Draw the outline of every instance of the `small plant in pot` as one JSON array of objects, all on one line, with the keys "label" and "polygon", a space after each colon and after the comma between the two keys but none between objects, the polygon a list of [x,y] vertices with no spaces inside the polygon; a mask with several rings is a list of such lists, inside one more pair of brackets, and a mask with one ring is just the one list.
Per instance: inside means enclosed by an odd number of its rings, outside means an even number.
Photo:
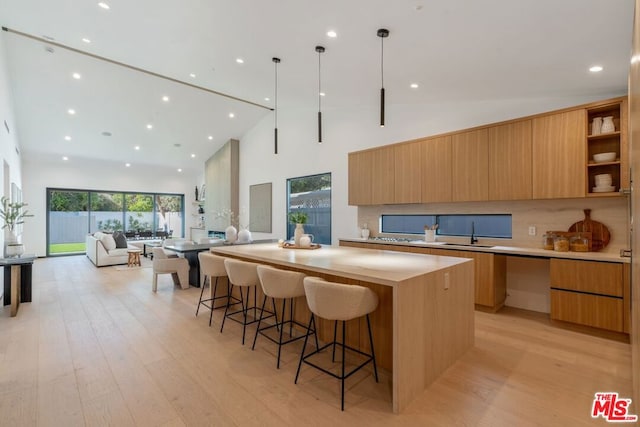
[{"label": "small plant in pot", "polygon": [[8,198],[2,197],[0,200],[0,217],[3,221],[3,225],[2,228],[6,230],[4,238],[4,256],[7,257],[21,255],[24,251],[23,245],[19,243],[16,234],[16,226],[24,223],[24,219],[28,217],[34,217],[23,208],[28,204],[20,202],[10,202]]},{"label": "small plant in pot", "polygon": [[288,216],[290,222],[296,224],[296,227],[294,231],[294,242],[296,246],[300,246],[300,239],[304,233],[304,229],[303,224],[306,224],[308,217],[307,213],[299,210],[298,211],[290,212]]}]

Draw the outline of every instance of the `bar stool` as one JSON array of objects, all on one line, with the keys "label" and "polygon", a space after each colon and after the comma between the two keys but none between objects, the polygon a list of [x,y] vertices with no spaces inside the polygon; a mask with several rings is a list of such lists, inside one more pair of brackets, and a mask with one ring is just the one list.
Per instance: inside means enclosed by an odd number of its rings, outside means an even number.
[{"label": "bar stool", "polygon": [[[305,277],[304,284],[307,303],[312,313],[300,358],[295,380],[296,385],[300,372],[301,366],[303,362],[333,377],[341,380],[341,410],[344,410],[344,401],[345,379],[347,378],[370,362],[373,364],[375,379],[378,383],[378,377],[369,314],[377,308],[378,298],[376,294],[368,288],[362,286],[341,284],[327,281],[316,277]],[[366,316],[371,351],[371,355],[346,345],[346,330],[345,325],[346,321],[358,318]],[[334,321],[334,334],[333,341],[326,344],[307,355],[304,355],[309,334],[316,334],[315,316]],[[306,359],[333,345],[332,361],[335,361],[335,345],[342,347],[341,375],[338,375],[315,364]],[[362,355],[367,356],[366,360],[349,372],[345,374],[345,348]],[[342,320],[342,343],[336,342],[337,322]]]},{"label": "bar stool", "polygon": [[[247,325],[258,322],[256,301],[257,295],[256,289],[260,282],[257,272],[257,268],[258,264],[234,259],[226,258],[224,261],[226,271],[229,279],[230,285],[229,293],[231,296],[234,286],[238,286],[240,293],[240,303],[243,309],[229,313],[229,307],[235,304],[230,304],[230,300],[228,300],[220,330],[222,332],[227,318],[243,325],[242,343],[244,346]],[[254,305],[249,308],[250,298],[250,291],[253,287],[254,295]],[[247,315],[250,310],[254,311],[253,320],[249,321]],[[243,316],[241,320],[231,317],[241,312]],[[243,288],[246,288],[246,304],[245,297],[243,293]],[[267,318],[272,317],[275,313],[267,312],[270,314]]]},{"label": "bar stool", "polygon": [[[237,303],[241,302],[236,298],[231,296],[229,283],[227,279],[227,295],[216,296],[217,291],[218,279],[224,277],[228,277],[224,263],[225,258],[208,252],[200,252],[198,255],[200,270],[200,274],[201,292],[195,316],[198,316],[199,309],[201,305],[211,309],[209,324],[211,327],[213,310],[226,307],[226,304],[215,306],[215,300],[226,298],[233,298]],[[208,279],[210,291],[210,298],[203,299],[204,289]],[[211,284],[214,277],[215,279],[215,284]]]},{"label": "bar stool", "polygon": [[[305,295],[303,280],[305,276],[303,273],[278,269],[269,266],[259,265],[257,271],[263,291],[264,295],[260,316],[255,336],[253,341],[252,350],[254,350],[259,333],[265,337],[278,345],[277,366],[279,370],[282,345],[288,344],[306,336],[302,334],[296,337],[293,336],[293,327],[297,325],[307,331],[307,327],[294,320],[294,299]],[[269,297],[272,299],[273,307],[277,323],[261,327],[266,302]],[[278,320],[275,299],[283,299],[282,305],[281,318]],[[277,340],[267,334],[266,331],[274,327],[278,330],[279,336]],[[283,341],[284,330],[286,325],[290,326],[288,337]],[[289,320],[285,320],[287,301],[289,302]],[[319,347],[316,335],[316,348]]]}]

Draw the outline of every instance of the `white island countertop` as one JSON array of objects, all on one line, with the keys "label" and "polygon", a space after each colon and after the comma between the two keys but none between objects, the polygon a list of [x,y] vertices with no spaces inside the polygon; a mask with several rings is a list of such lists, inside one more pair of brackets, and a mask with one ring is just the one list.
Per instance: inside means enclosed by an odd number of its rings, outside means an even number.
[{"label": "white island countertop", "polygon": [[327,274],[335,274],[345,277],[389,286],[393,286],[404,281],[469,261],[465,258],[416,254],[383,250],[376,250],[352,248],[333,246],[323,246],[318,249],[301,249],[281,248],[275,243],[268,243],[241,246],[242,247],[230,246],[216,247],[211,250],[216,254],[251,258],[253,260],[309,270]]}]

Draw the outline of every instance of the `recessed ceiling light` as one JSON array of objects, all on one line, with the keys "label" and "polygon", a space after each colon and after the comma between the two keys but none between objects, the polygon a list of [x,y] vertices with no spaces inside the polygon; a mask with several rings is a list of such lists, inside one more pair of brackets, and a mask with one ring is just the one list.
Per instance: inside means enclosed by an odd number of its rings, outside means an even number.
[{"label": "recessed ceiling light", "polygon": [[70,141],[72,139],[70,135],[69,137],[68,135],[63,138],[67,141]]},{"label": "recessed ceiling light", "polygon": [[126,167],[130,167],[132,165],[130,163],[126,163],[125,165]]},{"label": "recessed ceiling light", "polygon": [[197,156],[195,154],[191,154],[191,158],[195,158]]},{"label": "recessed ceiling light", "polygon": [[208,138],[209,140],[213,140],[213,136],[209,135]]},{"label": "recessed ceiling light", "polygon": [[82,38],[82,41],[85,43],[90,44],[91,42],[91,40],[87,38]]},{"label": "recessed ceiling light", "polygon": [[107,3],[103,2],[99,2],[98,5],[100,7],[106,10],[109,10],[110,8],[110,7]]},{"label": "recessed ceiling light", "polygon": [[196,76],[196,74],[195,73],[191,73],[189,74],[191,78],[195,78]]},{"label": "recessed ceiling light", "polygon": [[270,98],[269,97],[265,97],[264,100],[266,101],[270,101]]},{"label": "recessed ceiling light", "polygon": [[245,61],[241,58],[236,58],[236,62],[239,64],[243,64],[244,62]]},{"label": "recessed ceiling light", "polygon": [[148,124],[147,123],[146,128],[150,130],[151,128],[152,130],[153,126],[152,124]]},{"label": "recessed ceiling light", "polygon": [[72,75],[73,78],[75,79],[79,79],[81,78],[81,74],[76,72],[75,71]]},{"label": "recessed ceiling light", "polygon": [[323,97],[326,95],[324,92],[320,92],[319,95]]},{"label": "recessed ceiling light", "polygon": [[181,147],[181,144],[179,143],[174,143],[174,146],[177,147]]},{"label": "recessed ceiling light", "polygon": [[233,113],[229,113],[229,118],[234,118],[235,116],[235,114]]},{"label": "recessed ceiling light", "polygon": [[101,134],[104,136],[108,137],[112,136],[112,133],[108,131],[103,131]]},{"label": "recessed ceiling light", "polygon": [[598,65],[597,65],[589,68],[589,71],[592,72],[599,72],[603,70],[603,67]]},{"label": "recessed ceiling light", "polygon": [[327,32],[327,36],[331,38],[335,38],[337,37],[337,33],[335,31],[331,30]]},{"label": "recessed ceiling light", "polygon": [[170,100],[169,96],[165,95],[163,96],[162,97],[162,101],[167,102]]},{"label": "recessed ceiling light", "polygon": [[68,114],[73,115],[77,114],[75,113],[77,112],[73,109],[68,109]]},{"label": "recessed ceiling light", "polygon": [[66,156],[63,156],[62,159],[63,161],[67,161],[70,159]]},{"label": "recessed ceiling light", "polygon": [[177,171],[178,172],[182,172],[182,168],[178,168]]},{"label": "recessed ceiling light", "polygon": [[410,86],[412,89],[416,89],[420,86],[416,83],[411,83]]},{"label": "recessed ceiling light", "polygon": [[140,150],[140,146],[135,146],[134,149],[138,151]]}]

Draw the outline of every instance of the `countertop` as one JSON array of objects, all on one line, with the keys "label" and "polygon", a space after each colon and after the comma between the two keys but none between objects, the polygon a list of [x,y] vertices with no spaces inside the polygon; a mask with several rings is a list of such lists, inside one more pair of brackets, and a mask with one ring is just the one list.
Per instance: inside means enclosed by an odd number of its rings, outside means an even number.
[{"label": "countertop", "polygon": [[391,245],[421,247],[479,252],[492,253],[519,256],[526,256],[550,258],[558,258],[582,260],[599,261],[623,263],[630,263],[631,258],[627,257],[620,257],[619,254],[598,252],[560,252],[536,248],[501,246],[498,245],[489,247],[449,244],[445,244],[445,242],[436,242],[428,243],[422,240],[416,240],[408,242],[384,241],[359,238],[339,238],[338,240],[344,241],[375,244],[382,245]]},{"label": "countertop", "polygon": [[281,248],[275,242],[249,245],[237,246],[217,246],[211,249],[214,254],[233,256],[285,266],[289,266],[320,273],[335,274],[340,276],[388,286],[395,286],[404,281],[446,268],[468,262],[468,259],[443,256],[428,255],[398,252],[333,246],[323,246],[316,250]]}]

